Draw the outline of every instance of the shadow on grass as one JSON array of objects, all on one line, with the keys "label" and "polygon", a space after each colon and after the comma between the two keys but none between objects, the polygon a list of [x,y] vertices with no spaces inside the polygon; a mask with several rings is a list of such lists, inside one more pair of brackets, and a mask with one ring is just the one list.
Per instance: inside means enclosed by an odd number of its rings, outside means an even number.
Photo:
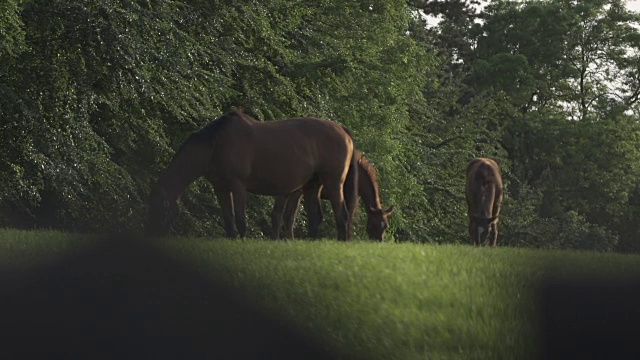
[{"label": "shadow on grass", "polygon": [[540,339],[542,340],[539,359],[640,359],[640,278],[635,276],[608,280],[604,279],[590,280],[582,278],[558,280],[549,280],[543,283],[539,291]]},{"label": "shadow on grass", "polygon": [[3,358],[127,359],[132,358],[165,359],[331,359],[340,357],[330,349],[326,349],[300,334],[296,329],[268,314],[260,313],[222,284],[216,282],[186,265],[167,257],[149,241],[129,238],[104,240],[94,246],[29,273],[17,274],[5,269],[0,269],[0,337],[2,344],[0,352]]}]

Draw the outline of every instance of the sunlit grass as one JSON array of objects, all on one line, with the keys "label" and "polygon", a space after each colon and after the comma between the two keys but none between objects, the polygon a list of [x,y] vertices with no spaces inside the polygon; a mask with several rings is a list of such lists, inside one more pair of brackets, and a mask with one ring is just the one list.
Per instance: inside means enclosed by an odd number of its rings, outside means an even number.
[{"label": "sunlit grass", "polygon": [[[536,358],[537,340],[536,287],[543,278],[606,269],[611,274],[640,268],[638,257],[603,254],[504,248],[491,249],[466,246],[438,246],[411,244],[384,244],[364,242],[340,243],[333,241],[310,242],[306,241],[285,242],[176,239],[164,242],[172,252],[183,258],[189,258],[212,276],[226,280],[268,309],[293,320],[316,337],[333,346],[372,358],[384,359],[439,358]],[[550,268],[557,274],[548,274]]]},{"label": "sunlit grass", "polygon": [[369,358],[389,359],[432,358],[483,358],[528,357],[535,348],[533,337],[533,288],[529,286],[526,277],[529,272],[521,268],[513,269],[512,261],[505,261],[506,253],[517,253],[510,249],[473,249],[469,247],[357,243],[345,244],[329,241],[276,243],[247,241],[243,242],[215,241],[175,241],[166,243],[180,252],[181,256],[197,259],[201,267],[213,275],[230,281],[270,310],[294,320],[327,343]]}]

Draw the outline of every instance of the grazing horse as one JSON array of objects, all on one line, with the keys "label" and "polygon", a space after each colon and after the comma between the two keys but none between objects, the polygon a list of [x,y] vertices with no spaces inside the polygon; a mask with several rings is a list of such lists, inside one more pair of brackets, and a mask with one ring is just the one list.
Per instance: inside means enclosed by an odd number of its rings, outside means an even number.
[{"label": "grazing horse", "polygon": [[498,220],[503,194],[503,185],[498,164],[493,159],[483,158],[475,158],[468,164],[466,178],[466,198],[468,206],[469,226],[470,237],[473,245],[487,245],[495,246],[497,241],[498,233]]},{"label": "grazing horse", "polygon": [[332,121],[314,118],[292,118],[279,121],[263,122],[254,119],[240,111],[233,111],[218,118],[191,135],[175,155],[165,173],[160,177],[157,189],[153,192],[150,207],[149,233],[156,235],[167,234],[178,215],[178,201],[185,188],[198,178],[204,177],[212,184],[223,214],[225,232],[228,237],[235,237],[234,223],[241,237],[246,236],[246,204],[247,192],[261,195],[286,196],[301,189],[312,180],[325,188],[335,215],[338,239],[349,240],[352,217],[348,209],[355,207],[357,200],[357,161],[352,136],[346,128]]},{"label": "grazing horse", "polygon": [[[309,220],[309,237],[315,238],[319,237],[319,225],[322,220],[322,216],[318,194],[318,182],[311,181],[302,191],[295,192],[287,197],[277,197],[272,214],[273,238],[279,238],[280,226],[284,219],[286,237],[293,240],[293,228],[301,197],[304,192],[305,206]],[[368,219],[367,224],[367,232],[370,239],[382,241],[389,224],[387,218],[395,209],[394,204],[385,210],[381,207],[377,173],[374,167],[361,152],[357,150],[358,192],[364,204]],[[327,193],[322,189],[320,198],[327,199]]]}]

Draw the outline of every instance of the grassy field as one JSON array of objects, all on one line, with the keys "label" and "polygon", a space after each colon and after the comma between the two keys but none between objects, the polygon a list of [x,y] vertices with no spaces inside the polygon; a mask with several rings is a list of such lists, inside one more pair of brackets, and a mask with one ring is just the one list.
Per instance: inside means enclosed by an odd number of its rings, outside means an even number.
[{"label": "grassy field", "polygon": [[[284,321],[338,358],[387,359],[523,359],[538,357],[539,339],[538,288],[547,279],[613,279],[640,273],[640,257],[628,255],[505,248],[475,248],[468,246],[445,246],[359,242],[311,241],[277,242],[257,240],[239,240],[168,238],[150,242],[128,239],[115,253],[127,251],[127,242],[143,243],[172,264],[188,264],[189,269],[229,288],[259,312]],[[5,274],[14,274],[42,268],[99,244],[115,240],[106,238],[49,232],[32,232],[0,230],[0,265]],[[184,302],[203,301],[212,295],[196,297],[185,296]],[[159,272],[150,266],[143,266],[136,271]],[[131,261],[143,263],[148,259],[142,255]],[[101,271],[98,282],[111,273]],[[150,301],[142,296],[139,301]]]}]

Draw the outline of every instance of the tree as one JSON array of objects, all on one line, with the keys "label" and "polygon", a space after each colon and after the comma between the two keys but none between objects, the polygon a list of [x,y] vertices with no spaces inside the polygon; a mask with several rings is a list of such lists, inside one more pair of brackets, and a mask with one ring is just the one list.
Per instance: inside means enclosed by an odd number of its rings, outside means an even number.
[{"label": "tree", "polygon": [[478,57],[474,67],[473,81],[479,91],[491,89],[504,91],[509,94],[513,104],[524,112],[551,107],[574,120],[581,120],[591,116],[605,116],[612,112],[617,113],[636,108],[640,84],[638,76],[637,65],[640,60],[640,32],[637,27],[640,22],[640,15],[626,10],[623,2],[618,0],[592,0],[577,2],[548,2],[540,1],[524,3],[493,1],[485,10],[483,15],[484,23],[475,33]]},{"label": "tree", "polygon": [[[13,4],[26,33],[24,50],[4,73],[12,76],[9,89],[14,94],[25,94],[5,110],[11,127],[6,143],[0,145],[8,160],[2,164],[12,183],[3,187],[1,209],[4,223],[25,226],[49,226],[73,230],[102,231],[117,229],[139,229],[145,218],[145,204],[149,188],[190,133],[233,107],[240,107],[264,121],[303,115],[327,117],[351,127],[361,148],[378,165],[387,199],[402,201],[413,180],[395,172],[406,146],[403,142],[409,98],[418,96],[430,57],[406,35],[410,15],[404,2],[302,2],[277,1],[261,4],[251,1],[218,2],[196,1],[137,1],[109,2],[86,0],[74,2],[31,0]],[[184,210],[175,230],[182,233],[220,235],[211,187],[202,181],[193,186],[183,197]],[[252,236],[264,231],[271,199],[252,199]],[[8,217],[18,212],[19,219]]]},{"label": "tree", "polygon": [[[635,145],[638,132],[637,117],[629,117],[637,108],[638,80],[637,76],[638,52],[638,15],[627,11],[621,1],[545,2],[520,3],[496,1],[486,8],[483,25],[476,31],[478,57],[470,79],[477,93],[502,93],[518,113],[511,118],[502,120],[504,133],[502,142],[514,164],[513,171],[520,182],[542,192],[542,199],[537,210],[540,217],[570,220],[577,218],[565,215],[572,211],[589,224],[607,229],[615,234],[629,233],[627,221],[636,210],[629,203],[629,195],[636,187],[638,154]],[[518,198],[517,190],[512,195]]]},{"label": "tree", "polygon": [[[26,46],[24,26],[20,17],[20,6],[22,1],[12,0],[0,3],[0,61],[3,65],[0,69],[0,175],[0,209],[11,207],[12,202],[22,199],[27,202],[33,202],[35,195],[31,190],[33,185],[24,176],[24,169],[17,160],[29,155],[28,145],[19,141],[25,134],[20,125],[19,117],[29,112],[26,104],[27,100],[17,88],[13,85],[20,80],[15,70],[20,54],[26,50]],[[3,213],[0,217],[0,224],[9,222]]]}]

